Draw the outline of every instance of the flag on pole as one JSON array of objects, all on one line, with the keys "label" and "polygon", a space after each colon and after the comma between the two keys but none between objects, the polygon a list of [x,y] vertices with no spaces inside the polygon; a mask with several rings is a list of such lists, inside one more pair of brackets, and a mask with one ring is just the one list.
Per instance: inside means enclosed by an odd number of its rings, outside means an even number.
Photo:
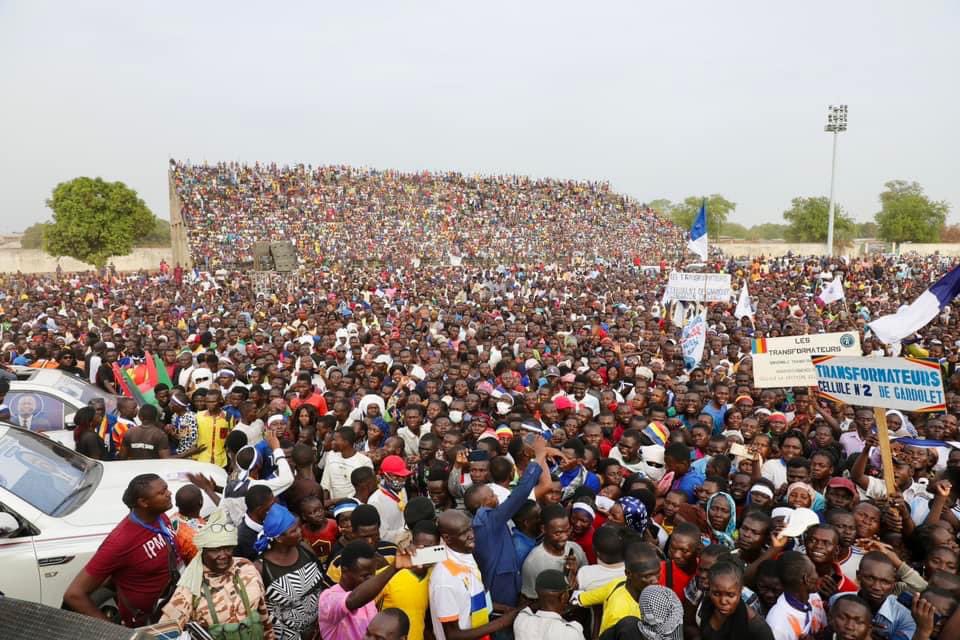
[{"label": "flag on pole", "polygon": [[739,320],[746,316],[747,317],[752,317],[754,313],[750,301],[747,283],[745,280],[742,288],[741,288],[737,306],[734,313],[735,318]]},{"label": "flag on pole", "polygon": [[960,266],[954,268],[908,305],[901,306],[896,313],[878,318],[868,325],[875,335],[883,342],[889,344],[898,342],[921,329],[937,316],[941,309],[949,304],[960,292]]},{"label": "flag on pole", "polygon": [[704,199],[691,228],[688,241],[688,248],[699,256],[702,260],[706,260],[708,255],[708,240],[706,210],[706,199]]},{"label": "flag on pole", "polygon": [[821,290],[819,297],[824,304],[826,305],[836,301],[845,299],[845,295],[842,281],[842,277],[838,275]]}]

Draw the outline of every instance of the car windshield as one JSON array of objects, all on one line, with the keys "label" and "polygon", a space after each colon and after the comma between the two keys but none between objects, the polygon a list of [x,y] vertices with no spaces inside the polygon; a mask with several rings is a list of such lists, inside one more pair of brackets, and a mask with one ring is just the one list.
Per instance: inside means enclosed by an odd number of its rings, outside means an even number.
[{"label": "car windshield", "polygon": [[62,372],[55,372],[58,374],[53,380],[53,387],[58,390],[78,400],[84,405],[88,405],[91,400],[98,398],[103,399],[105,403],[107,413],[113,413],[116,408],[116,397],[83,380]]},{"label": "car windshield", "polygon": [[99,462],[86,458],[51,440],[4,424],[0,424],[0,486],[47,515],[63,516],[77,508],[99,483],[103,470]]}]

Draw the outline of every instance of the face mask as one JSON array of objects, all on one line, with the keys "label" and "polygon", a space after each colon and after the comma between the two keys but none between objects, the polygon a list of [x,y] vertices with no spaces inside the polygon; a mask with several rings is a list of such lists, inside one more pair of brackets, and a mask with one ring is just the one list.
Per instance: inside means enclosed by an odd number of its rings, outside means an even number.
[{"label": "face mask", "polygon": [[497,402],[496,405],[497,413],[500,415],[508,415],[512,407],[511,403],[501,402]]},{"label": "face mask", "polygon": [[405,485],[404,481],[398,479],[384,478],[383,483],[384,487],[390,490],[395,493],[398,493],[404,489]]},{"label": "face mask", "polygon": [[462,422],[463,416],[463,412],[458,410],[451,410],[449,413],[449,418],[453,423],[458,424]]}]

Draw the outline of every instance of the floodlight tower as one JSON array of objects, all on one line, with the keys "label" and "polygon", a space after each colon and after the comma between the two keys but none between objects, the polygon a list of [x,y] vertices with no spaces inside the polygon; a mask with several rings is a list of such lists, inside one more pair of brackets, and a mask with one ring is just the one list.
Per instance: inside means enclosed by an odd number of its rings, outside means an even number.
[{"label": "floodlight tower", "polygon": [[834,252],[834,220],[835,212],[834,198],[838,134],[847,130],[847,105],[830,105],[828,109],[828,116],[824,131],[833,134],[832,166],[829,201],[828,218],[827,255],[832,257]]}]

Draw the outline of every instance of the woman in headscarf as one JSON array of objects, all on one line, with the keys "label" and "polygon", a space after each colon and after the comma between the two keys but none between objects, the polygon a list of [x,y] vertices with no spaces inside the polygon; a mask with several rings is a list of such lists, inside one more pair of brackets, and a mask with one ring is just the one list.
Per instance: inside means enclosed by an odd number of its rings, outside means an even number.
[{"label": "woman in headscarf", "polygon": [[[260,627],[264,640],[271,640],[275,637],[264,595],[264,585],[254,565],[246,559],[233,557],[232,553],[237,543],[237,530],[221,510],[211,515],[206,524],[194,535],[193,542],[199,551],[183,573],[171,599],[163,609],[161,622],[175,622],[182,631],[191,623],[198,625],[209,632],[214,639],[225,638],[227,631],[226,625],[244,624],[250,627]],[[249,638],[260,637],[252,634]]]},{"label": "woman in headscarf", "polygon": [[318,593],[322,588],[322,576],[315,554],[303,543],[299,519],[281,504],[274,504],[267,513],[263,523],[263,528],[254,546],[261,555],[263,584],[266,588],[266,598],[268,610],[274,618],[274,630],[277,640],[298,640],[302,637],[310,637],[311,630],[316,626]]},{"label": "woman in headscarf", "polygon": [[707,520],[710,530],[710,542],[720,544],[732,549],[736,545],[734,537],[736,529],[736,506],[733,497],[724,492],[719,492],[708,497],[706,508]]},{"label": "woman in headscarf", "polygon": [[638,627],[641,636],[646,640],[683,640],[683,606],[676,594],[671,589],[658,585],[645,587],[639,596],[639,607],[642,615]]},{"label": "woman in headscarf", "polygon": [[787,505],[793,508],[802,508],[813,509],[817,498],[817,492],[808,484],[804,482],[794,482],[787,487],[786,498]]}]

